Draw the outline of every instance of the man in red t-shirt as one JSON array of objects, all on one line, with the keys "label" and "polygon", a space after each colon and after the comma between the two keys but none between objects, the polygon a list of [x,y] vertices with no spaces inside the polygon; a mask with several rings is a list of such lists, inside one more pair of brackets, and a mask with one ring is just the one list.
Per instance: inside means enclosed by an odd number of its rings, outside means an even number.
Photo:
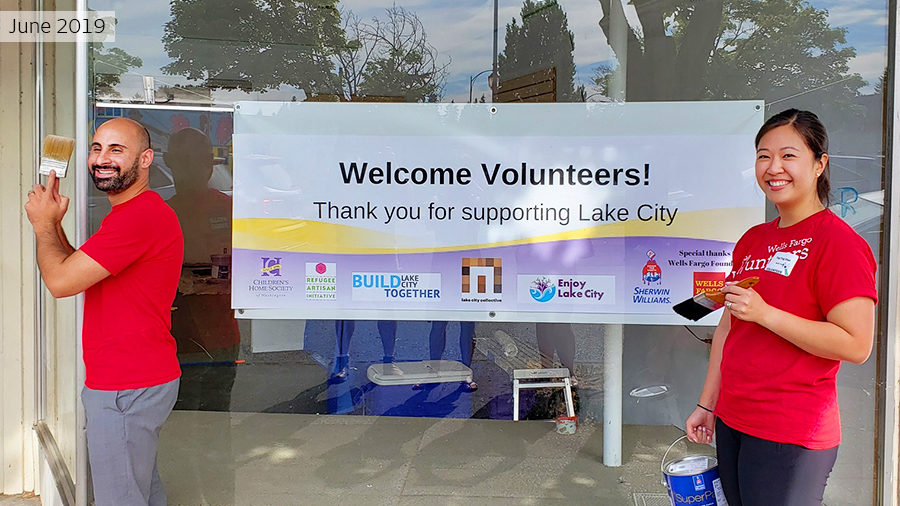
[{"label": "man in red t-shirt", "polygon": [[108,195],[112,208],[97,231],[77,251],[70,245],[60,225],[70,200],[59,193],[57,177],[52,171],[45,185],[36,185],[29,194],[25,209],[35,231],[38,264],[45,284],[54,297],[67,297],[84,291],[83,346],[86,377],[82,398],[85,409],[88,450],[96,505],[159,505],[167,503],[156,465],[157,437],[177,398],[180,371],[175,352],[176,344],[170,333],[170,313],[179,278],[183,254],[183,238],[175,214],[155,192],[149,191],[149,170],[153,157],[148,131],[137,122],[119,117],[101,125],[96,131],[90,149],[88,167],[95,186]]}]

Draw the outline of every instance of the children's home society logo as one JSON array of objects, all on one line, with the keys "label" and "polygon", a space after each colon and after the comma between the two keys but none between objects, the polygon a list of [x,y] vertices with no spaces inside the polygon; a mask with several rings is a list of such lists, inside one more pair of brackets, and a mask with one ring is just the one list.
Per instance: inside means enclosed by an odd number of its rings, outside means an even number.
[{"label": "children's home society logo", "polygon": [[248,290],[258,297],[286,297],[293,289],[291,281],[286,279],[280,279],[282,275],[282,258],[278,257],[260,257],[261,263],[261,270],[258,278],[253,280]]},{"label": "children's home society logo", "polygon": [[281,270],[282,266],[280,257],[261,257],[262,265],[261,272],[261,276],[266,277],[272,276],[277,277],[281,277]]},{"label": "children's home society logo", "polygon": [[336,277],[336,263],[312,262],[306,262],[306,298],[309,300],[336,300],[336,295],[337,284]]}]

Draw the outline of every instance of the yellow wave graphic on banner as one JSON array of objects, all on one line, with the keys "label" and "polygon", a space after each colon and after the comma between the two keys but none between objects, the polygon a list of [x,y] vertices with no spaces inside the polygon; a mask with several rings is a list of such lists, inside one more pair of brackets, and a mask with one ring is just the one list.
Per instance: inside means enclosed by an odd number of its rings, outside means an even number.
[{"label": "yellow wave graphic on banner", "polygon": [[491,248],[515,245],[580,239],[610,237],[634,237],[641,236],[678,238],[682,237],[731,242],[735,242],[743,232],[759,222],[753,221],[752,214],[763,214],[757,208],[730,208],[679,213],[671,227],[659,222],[631,220],[588,227],[576,230],[520,239],[490,243],[424,248],[416,244],[416,239],[354,226],[314,221],[277,218],[241,218],[233,220],[233,248],[273,251],[331,253],[376,254],[419,253]]}]

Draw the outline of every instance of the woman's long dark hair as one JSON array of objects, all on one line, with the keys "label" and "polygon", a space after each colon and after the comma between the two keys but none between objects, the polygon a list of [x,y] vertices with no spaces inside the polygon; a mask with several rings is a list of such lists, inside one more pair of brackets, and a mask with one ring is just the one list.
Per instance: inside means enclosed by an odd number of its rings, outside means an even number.
[{"label": "woman's long dark hair", "polygon": [[[760,129],[755,138],[755,144],[757,148],[763,136],[770,131],[780,126],[791,125],[804,140],[806,144],[815,156],[816,160],[820,160],[828,150],[828,137],[825,127],[813,112],[794,109],[788,109],[769,118]],[[827,207],[830,203],[830,171],[827,163],[817,180],[816,190],[819,200]]]}]

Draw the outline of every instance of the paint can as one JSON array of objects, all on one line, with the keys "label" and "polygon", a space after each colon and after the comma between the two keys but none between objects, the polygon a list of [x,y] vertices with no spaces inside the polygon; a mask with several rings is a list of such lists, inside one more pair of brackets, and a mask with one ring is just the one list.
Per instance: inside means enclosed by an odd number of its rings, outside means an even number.
[{"label": "paint can", "polygon": [[556,432],[559,434],[568,435],[575,434],[577,430],[577,416],[567,417],[569,416],[561,416],[556,419]]},{"label": "paint can", "polygon": [[211,264],[211,279],[219,281],[225,281],[229,280],[230,276],[231,255],[227,254],[215,254],[210,256]]},{"label": "paint can", "polygon": [[663,484],[667,489],[669,498],[673,506],[727,506],[718,473],[716,456],[697,454],[691,454],[678,459],[666,462],[667,455],[673,446],[688,436],[682,436],[670,445],[663,457],[661,464]]}]

